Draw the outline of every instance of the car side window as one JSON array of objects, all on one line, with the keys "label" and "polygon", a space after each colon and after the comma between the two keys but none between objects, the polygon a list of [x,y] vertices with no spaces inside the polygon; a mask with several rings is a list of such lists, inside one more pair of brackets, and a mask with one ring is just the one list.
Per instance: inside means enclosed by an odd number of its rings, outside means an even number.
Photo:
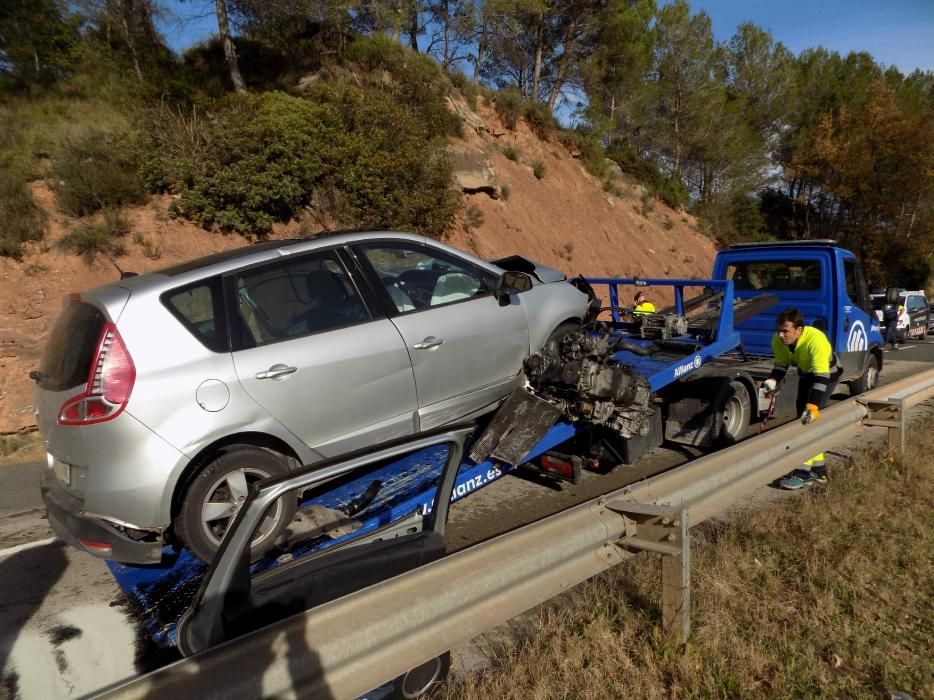
[{"label": "car side window", "polygon": [[363,246],[364,255],[373,267],[397,312],[404,313],[431,308],[491,294],[495,285],[496,275],[483,271],[440,251],[432,251],[418,245],[401,243],[378,243]]},{"label": "car side window", "polygon": [[292,259],[288,259],[250,269],[232,276],[236,298],[235,313],[239,327],[239,347],[245,348],[330,330],[369,320],[370,316],[348,273],[339,260],[335,251],[327,251]]},{"label": "car side window", "polygon": [[220,290],[220,280],[216,277],[167,292],[162,295],[162,301],[172,313],[201,343],[214,352],[228,352],[226,332],[222,322],[223,314]]}]

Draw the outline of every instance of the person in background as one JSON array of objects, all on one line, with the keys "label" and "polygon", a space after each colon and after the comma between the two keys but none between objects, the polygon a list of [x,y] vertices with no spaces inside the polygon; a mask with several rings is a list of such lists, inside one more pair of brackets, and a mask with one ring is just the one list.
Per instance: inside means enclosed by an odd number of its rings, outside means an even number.
[{"label": "person in background", "polygon": [[[799,378],[796,402],[796,411],[805,425],[819,419],[821,409],[825,407],[842,373],[842,368],[825,334],[819,329],[805,325],[804,318],[799,309],[789,308],[779,314],[776,320],[776,333],[770,342],[775,357],[773,368],[768,379],[762,383],[767,393],[774,396],[790,365],[798,368]],[[816,483],[827,483],[827,474],[824,454],[820,453],[807,461],[799,468],[779,479],[777,483],[782,488],[794,490]]]},{"label": "person in background", "polygon": [[635,295],[633,303],[634,307],[633,312],[633,316],[645,316],[656,311],[655,307],[647,298],[646,294],[640,289]]},{"label": "person in background", "polygon": [[883,308],[883,320],[886,325],[885,345],[891,345],[892,350],[897,350],[897,324],[899,316],[903,313],[904,308],[901,304],[895,303],[886,303]]}]

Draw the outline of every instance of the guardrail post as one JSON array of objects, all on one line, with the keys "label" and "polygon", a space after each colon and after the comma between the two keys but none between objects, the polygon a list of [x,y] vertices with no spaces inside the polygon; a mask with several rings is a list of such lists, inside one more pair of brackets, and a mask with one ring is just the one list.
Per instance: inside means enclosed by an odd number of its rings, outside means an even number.
[{"label": "guardrail post", "polygon": [[661,573],[662,595],[662,627],[676,644],[684,644],[691,634],[690,546],[688,510],[665,505],[643,504],[631,502],[607,503],[607,507],[623,515],[626,523],[625,537],[618,544],[628,550],[662,553]]},{"label": "guardrail post", "polygon": [[672,522],[674,533],[679,541],[681,551],[677,554],[662,555],[662,623],[664,631],[671,636],[676,644],[685,644],[691,633],[691,625],[690,544],[688,520],[688,510],[681,510],[680,518]]},{"label": "guardrail post", "polygon": [[863,425],[887,427],[888,449],[889,454],[901,457],[905,450],[905,412],[902,398],[884,400],[882,401],[867,401],[866,405],[869,411],[869,415],[863,419]]}]

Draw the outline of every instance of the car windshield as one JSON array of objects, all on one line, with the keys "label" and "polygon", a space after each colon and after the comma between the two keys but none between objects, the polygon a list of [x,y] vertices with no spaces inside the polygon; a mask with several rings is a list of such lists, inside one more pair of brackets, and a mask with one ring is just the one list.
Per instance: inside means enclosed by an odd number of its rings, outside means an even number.
[{"label": "car windshield", "polygon": [[[879,311],[883,310],[885,303],[885,295],[872,295],[872,305],[873,309]],[[898,306],[905,306],[906,295],[900,294],[898,298]]]}]

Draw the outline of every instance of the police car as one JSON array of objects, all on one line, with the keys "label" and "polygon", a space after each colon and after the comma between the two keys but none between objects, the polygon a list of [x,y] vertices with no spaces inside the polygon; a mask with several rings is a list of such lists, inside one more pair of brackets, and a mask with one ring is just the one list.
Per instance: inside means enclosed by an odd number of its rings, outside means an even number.
[{"label": "police car", "polygon": [[[923,290],[908,291],[900,289],[897,302],[899,314],[896,323],[896,340],[901,343],[910,338],[922,338],[930,331],[934,318]],[[880,323],[880,331],[885,335],[887,324],[883,317],[883,311],[886,301],[886,294],[881,292],[871,294],[874,311]]]}]

